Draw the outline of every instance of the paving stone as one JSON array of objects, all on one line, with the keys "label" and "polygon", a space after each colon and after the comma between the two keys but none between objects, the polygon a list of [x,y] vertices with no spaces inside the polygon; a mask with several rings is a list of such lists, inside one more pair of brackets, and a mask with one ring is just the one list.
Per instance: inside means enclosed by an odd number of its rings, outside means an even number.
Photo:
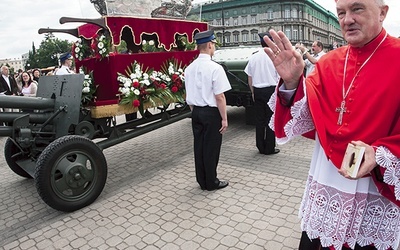
[{"label": "paving stone", "polygon": [[[0,210],[0,245],[5,249],[45,249],[48,243],[48,249],[179,249],[183,250],[210,249],[267,250],[296,249],[299,243],[300,231],[300,222],[297,216],[307,174],[310,158],[314,142],[303,138],[298,138],[284,145],[278,145],[282,152],[273,156],[259,155],[255,147],[255,128],[244,123],[244,108],[228,108],[229,127],[223,138],[218,175],[221,179],[229,180],[230,184],[227,188],[210,192],[201,190],[195,180],[193,156],[193,144],[190,118],[183,120],[111,147],[103,151],[108,163],[108,179],[103,192],[93,204],[72,213],[62,213],[49,208],[41,199],[35,190],[33,181],[16,176],[7,166],[3,157],[0,157],[0,187],[2,188]],[[6,138],[0,138],[0,146],[2,149]]]}]

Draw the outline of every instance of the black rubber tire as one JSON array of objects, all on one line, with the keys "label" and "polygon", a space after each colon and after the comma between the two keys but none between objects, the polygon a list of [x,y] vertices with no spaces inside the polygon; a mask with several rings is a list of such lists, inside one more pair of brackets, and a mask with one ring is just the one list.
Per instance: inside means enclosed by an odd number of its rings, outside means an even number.
[{"label": "black rubber tire", "polygon": [[69,135],[57,139],[48,145],[38,158],[35,171],[35,184],[38,192],[44,202],[54,209],[67,212],[78,210],[94,202],[101,193],[105,185],[107,177],[107,165],[105,157],[101,150],[94,142],[87,138],[75,135]]},{"label": "black rubber tire", "polygon": [[30,175],[16,163],[16,161],[29,158],[27,157],[29,156],[25,154],[16,146],[11,138],[7,138],[7,139],[4,146],[4,156],[7,163],[11,170],[18,175],[26,178],[31,179],[34,178]]}]

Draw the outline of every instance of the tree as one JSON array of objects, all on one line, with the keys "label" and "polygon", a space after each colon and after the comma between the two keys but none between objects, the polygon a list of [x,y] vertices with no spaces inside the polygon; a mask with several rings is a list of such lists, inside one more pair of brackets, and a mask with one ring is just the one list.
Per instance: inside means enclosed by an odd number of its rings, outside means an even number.
[{"label": "tree", "polygon": [[66,40],[62,40],[57,38],[51,33],[45,35],[45,39],[41,43],[38,49],[35,49],[34,43],[32,46],[32,50],[29,52],[27,61],[25,67],[26,70],[36,68],[46,68],[52,66],[58,66],[58,55],[62,53],[71,51],[72,43]]}]

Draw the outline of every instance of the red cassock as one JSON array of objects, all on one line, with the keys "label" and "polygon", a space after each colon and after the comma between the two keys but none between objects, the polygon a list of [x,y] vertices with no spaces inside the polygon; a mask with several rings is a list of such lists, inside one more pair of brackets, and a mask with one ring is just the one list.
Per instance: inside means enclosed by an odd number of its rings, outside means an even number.
[{"label": "red cassock", "polygon": [[[354,82],[346,98],[346,111],[343,116],[342,126],[337,124],[339,114],[336,110],[342,102],[344,67],[347,49],[350,49],[349,57],[346,74],[345,91],[349,88],[350,83],[358,70],[371,54],[385,36],[387,31],[383,30],[378,37],[366,46],[359,48],[345,46],[330,52],[319,60],[315,71],[306,79],[306,93],[313,122],[321,144],[327,156],[338,169],[340,167],[347,145],[350,141],[359,140],[376,147],[382,146],[387,148],[395,157],[400,158],[400,40],[389,35],[356,77]],[[276,138],[286,137],[284,127],[292,118],[289,107],[283,105],[277,101],[274,121]],[[395,199],[394,192],[394,186],[389,186],[377,180],[373,173],[374,180],[381,194],[400,205],[400,201]],[[304,85],[299,84],[293,103],[304,97]],[[384,176],[385,168],[380,168],[380,173]],[[398,170],[400,179],[400,165]],[[313,135],[309,133],[305,136]]]}]

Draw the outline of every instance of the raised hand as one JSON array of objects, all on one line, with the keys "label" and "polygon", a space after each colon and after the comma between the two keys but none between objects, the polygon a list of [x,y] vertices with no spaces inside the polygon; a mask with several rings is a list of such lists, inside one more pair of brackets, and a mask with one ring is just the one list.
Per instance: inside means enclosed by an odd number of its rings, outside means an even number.
[{"label": "raised hand", "polygon": [[284,33],[281,31],[276,32],[275,30],[271,29],[269,32],[273,40],[269,39],[268,36],[264,36],[264,40],[268,46],[264,49],[265,51],[272,61],[277,71],[281,77],[284,82],[286,89],[293,89],[297,87],[301,76],[303,73],[305,65],[301,54],[296,51],[293,47],[291,43]]}]

